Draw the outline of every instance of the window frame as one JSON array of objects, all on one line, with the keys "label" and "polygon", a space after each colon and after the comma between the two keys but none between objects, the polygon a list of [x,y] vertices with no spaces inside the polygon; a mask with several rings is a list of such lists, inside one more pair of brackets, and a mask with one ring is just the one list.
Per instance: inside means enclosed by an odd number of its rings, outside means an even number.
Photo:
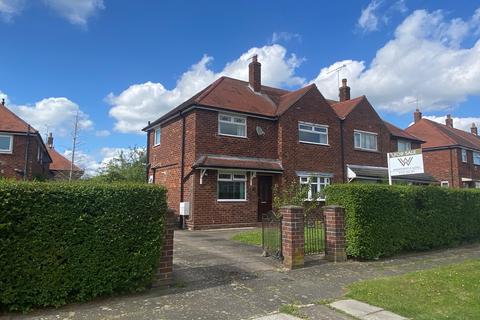
[{"label": "window frame", "polygon": [[[378,146],[378,133],[360,130],[354,129],[354,149],[358,150],[374,152],[378,152],[379,151]],[[370,135],[375,136],[375,149],[373,149],[365,148],[361,147],[361,136],[360,137],[360,145],[358,148],[356,145],[356,141],[355,137],[357,133],[361,135],[366,135]]]},{"label": "window frame", "polygon": [[[217,173],[217,202],[244,202],[248,201],[247,196],[247,172],[245,171],[239,171],[219,170]],[[244,198],[242,199],[220,199],[220,183],[223,182],[243,182],[244,186]],[[220,175],[230,175],[230,177],[228,178],[221,178]],[[234,176],[240,176],[241,175],[244,177],[240,178]]]},{"label": "window frame", "polygon": [[[222,136],[234,137],[241,138],[247,138],[247,117],[242,115],[227,113],[223,113],[219,112],[218,115],[218,119],[217,123],[218,127],[218,134]],[[244,120],[243,127],[244,125],[244,135],[236,135],[224,133],[221,132],[221,128],[220,123],[225,123],[237,125],[243,125],[239,123],[234,121],[235,118]],[[222,116],[229,117],[231,117],[231,121],[222,120],[221,118]]]},{"label": "window frame", "polygon": [[[324,190],[327,186],[331,184],[331,179],[332,178],[319,175],[299,175],[299,180],[300,186],[305,185],[312,185],[311,178],[317,178],[317,182],[316,184],[318,192],[319,192],[323,189]],[[307,201],[325,201],[326,199],[325,194],[322,195],[324,196],[316,199],[316,200],[312,198],[312,192],[311,187],[308,191],[308,195],[307,199],[304,200]],[[307,182],[302,182],[302,179],[306,179],[304,178],[308,179]],[[323,182],[320,181],[323,179]]]},{"label": "window frame", "polygon": [[480,152],[473,152],[473,164],[479,166],[480,166]]},{"label": "window frame", "polygon": [[[162,137],[161,131],[161,127],[158,127],[154,129],[154,146],[159,146],[161,143],[161,135]],[[157,131],[159,134],[159,138],[157,142],[157,139]]]},{"label": "window frame", "polygon": [[461,151],[461,159],[463,163],[468,163],[468,154],[467,150],[462,148]]},{"label": "window frame", "polygon": [[450,181],[441,181],[440,186],[443,188],[448,188],[450,187],[449,182]]},{"label": "window frame", "polygon": [[[298,139],[300,143],[312,144],[319,145],[329,146],[329,126],[327,125],[311,123],[307,122],[299,121],[298,124]],[[314,133],[320,135],[318,136],[325,135],[326,137],[326,143],[316,142],[301,140],[300,135],[300,131],[310,133]],[[313,130],[301,129],[302,124],[304,126],[311,126]],[[314,130],[316,129],[314,128],[325,129],[326,133],[322,133]]]},{"label": "window frame", "polygon": [[13,142],[14,138],[13,135],[5,134],[0,134],[0,137],[5,137],[9,138],[10,143],[9,145],[9,149],[0,149],[0,154],[12,154],[13,152]]},{"label": "window frame", "polygon": [[[397,151],[401,152],[402,151],[408,151],[412,150],[412,142],[408,140],[402,139],[398,139],[397,142]],[[408,149],[400,150],[400,144],[403,144],[408,145]],[[377,143],[378,145],[378,140]]]}]

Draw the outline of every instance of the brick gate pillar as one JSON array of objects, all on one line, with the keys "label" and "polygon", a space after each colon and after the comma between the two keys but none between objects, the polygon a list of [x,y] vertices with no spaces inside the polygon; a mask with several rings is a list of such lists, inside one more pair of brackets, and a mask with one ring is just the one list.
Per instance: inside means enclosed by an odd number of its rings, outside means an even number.
[{"label": "brick gate pillar", "polygon": [[335,262],[343,262],[347,260],[346,253],[345,228],[345,212],[343,207],[337,206],[325,206],[324,209],[325,229],[326,235],[326,256],[327,260]]},{"label": "brick gate pillar", "polygon": [[282,243],[283,263],[286,268],[290,269],[301,268],[304,264],[304,216],[302,207],[294,206],[285,206],[280,209],[282,216]]},{"label": "brick gate pillar", "polygon": [[160,260],[155,280],[152,285],[154,287],[158,287],[170,285],[173,283],[173,245],[174,239],[175,219],[175,215],[173,209],[167,209],[165,231],[163,245],[161,252]]}]

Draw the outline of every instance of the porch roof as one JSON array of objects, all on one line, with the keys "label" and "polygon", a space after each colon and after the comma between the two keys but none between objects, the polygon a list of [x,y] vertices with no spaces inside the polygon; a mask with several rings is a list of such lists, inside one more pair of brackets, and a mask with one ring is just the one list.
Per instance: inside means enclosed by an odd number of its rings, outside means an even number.
[{"label": "porch roof", "polygon": [[223,155],[208,155],[203,155],[198,158],[192,167],[195,169],[240,169],[256,171],[263,171],[276,172],[280,173],[284,170],[280,160],[272,159],[261,158],[245,157],[238,157]]},{"label": "porch roof", "polygon": [[[357,165],[347,165],[348,173],[348,178],[351,180],[355,179],[378,180],[388,180],[388,168],[384,167],[363,166]],[[396,176],[392,177],[392,181],[399,181],[419,183],[423,183],[428,184],[438,182],[435,178],[430,175],[424,173],[422,174],[413,174],[400,176]]]}]

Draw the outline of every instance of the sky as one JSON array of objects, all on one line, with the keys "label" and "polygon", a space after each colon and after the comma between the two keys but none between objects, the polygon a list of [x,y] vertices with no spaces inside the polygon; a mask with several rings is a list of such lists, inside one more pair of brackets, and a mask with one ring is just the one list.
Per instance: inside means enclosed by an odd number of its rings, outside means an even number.
[{"label": "sky", "polygon": [[120,150],[146,144],[146,135],[140,129],[223,75],[247,80],[249,58],[257,53],[262,66],[262,83],[293,90],[314,82],[326,98],[338,98],[338,77],[347,78],[353,97],[364,94],[384,119],[402,128],[411,124],[413,111],[418,106],[426,117],[443,123],[446,114],[452,114],[455,127],[467,130],[473,122],[480,124],[480,2],[467,0],[444,1],[399,0],[331,1],[232,0],[226,1],[85,0],[0,0],[0,98],[6,99],[7,106],[42,133],[53,132],[55,148],[66,155],[70,154],[74,118],[78,112],[80,119],[80,138],[78,162],[91,174]]}]

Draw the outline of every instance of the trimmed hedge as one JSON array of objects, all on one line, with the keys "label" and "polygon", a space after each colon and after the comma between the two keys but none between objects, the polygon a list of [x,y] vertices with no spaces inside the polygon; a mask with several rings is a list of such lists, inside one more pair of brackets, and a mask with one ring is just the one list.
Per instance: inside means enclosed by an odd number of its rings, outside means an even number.
[{"label": "trimmed hedge", "polygon": [[57,306],[70,302],[85,301],[98,296],[119,292],[129,292],[143,289],[150,283],[158,265],[163,238],[167,206],[165,188],[149,185],[116,184],[16,182],[0,181],[0,310],[26,310],[32,307]]},{"label": "trimmed hedge", "polygon": [[342,205],[346,210],[346,226],[347,256],[363,259],[375,259],[379,257],[393,255],[400,252],[421,250],[454,245],[464,242],[480,240],[480,191],[474,190],[449,189],[431,186],[427,187],[407,186],[395,186],[359,184],[339,184],[330,186],[326,189],[327,205]]}]

